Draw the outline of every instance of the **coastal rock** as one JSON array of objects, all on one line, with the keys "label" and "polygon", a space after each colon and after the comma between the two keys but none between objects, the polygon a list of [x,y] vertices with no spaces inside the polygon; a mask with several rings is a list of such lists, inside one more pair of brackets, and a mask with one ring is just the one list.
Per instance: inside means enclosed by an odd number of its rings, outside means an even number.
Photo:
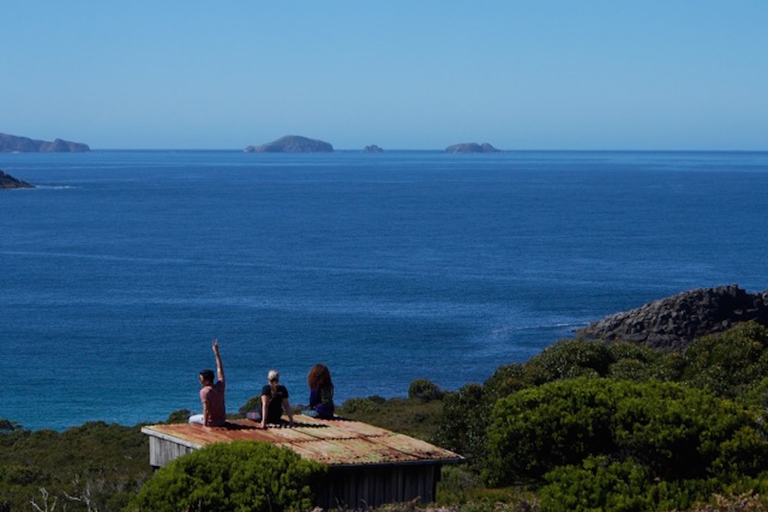
[{"label": "coastal rock", "polygon": [[244,149],[245,153],[260,153],[264,152],[279,153],[304,153],[327,152],[333,152],[334,150],[332,145],[326,142],[301,136],[291,136],[282,137],[272,142],[256,146],[249,146]]},{"label": "coastal rock", "polygon": [[503,151],[494,147],[488,143],[484,143],[480,144],[476,143],[462,143],[449,146],[443,151],[446,153],[498,153]]},{"label": "coastal rock", "polygon": [[374,144],[375,145],[368,145],[363,148],[362,152],[365,153],[382,153],[384,150],[380,147]]},{"label": "coastal rock", "polygon": [[0,170],[0,189],[25,188],[34,188],[34,186],[24,181],[19,180],[12,176]]},{"label": "coastal rock", "polygon": [[661,299],[629,311],[615,314],[591,324],[576,332],[588,338],[608,340],[620,340],[639,343],[655,348],[682,349],[686,347],[696,338],[725,331],[737,323],[753,321],[768,327],[768,290],[761,293],[749,293],[735,285],[687,291],[671,297]]},{"label": "coastal rock", "polygon": [[6,134],[0,134],[0,152],[4,153],[23,152],[87,152],[91,150],[87,144],[71,142],[57,138],[52,142],[30,139],[31,138],[17,136]]}]

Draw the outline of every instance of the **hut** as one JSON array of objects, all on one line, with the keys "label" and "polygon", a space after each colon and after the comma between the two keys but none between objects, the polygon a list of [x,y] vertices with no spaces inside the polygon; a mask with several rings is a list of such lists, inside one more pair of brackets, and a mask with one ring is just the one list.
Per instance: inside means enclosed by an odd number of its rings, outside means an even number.
[{"label": "hut", "polygon": [[442,465],[464,461],[460,455],[414,438],[360,422],[346,419],[322,420],[296,414],[296,423],[262,429],[258,428],[258,424],[248,420],[230,420],[225,427],[205,429],[196,424],[165,424],[142,427],[142,432],[150,438],[150,464],[157,469],[177,458],[212,443],[247,440],[267,442],[293,450],[303,457],[328,465],[329,471],[316,504],[325,509],[344,507],[351,509],[372,507],[387,503],[414,501],[425,503],[434,501]]}]

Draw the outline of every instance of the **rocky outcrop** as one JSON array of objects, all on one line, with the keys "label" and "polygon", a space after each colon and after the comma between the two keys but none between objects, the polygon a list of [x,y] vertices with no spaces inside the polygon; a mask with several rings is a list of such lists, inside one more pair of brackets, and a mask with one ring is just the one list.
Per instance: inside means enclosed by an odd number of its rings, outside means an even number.
[{"label": "rocky outcrop", "polygon": [[384,150],[380,147],[374,144],[375,145],[369,145],[364,147],[362,151],[364,153],[382,153]]},{"label": "rocky outcrop", "polygon": [[681,349],[687,347],[692,341],[700,336],[722,332],[740,322],[753,321],[768,326],[768,290],[761,293],[749,293],[735,285],[687,291],[674,296],[655,301],[636,309],[616,314],[593,323],[576,332],[588,338],[608,340],[621,340],[640,343],[655,348]]},{"label": "rocky outcrop", "polygon": [[34,188],[34,186],[26,182],[19,180],[8,174],[0,170],[0,189],[25,188]]},{"label": "rocky outcrop", "polygon": [[498,153],[503,151],[494,147],[488,143],[479,144],[477,143],[461,143],[449,146],[443,151],[446,153]]},{"label": "rocky outcrop", "polygon": [[87,144],[72,142],[60,139],[56,139],[52,142],[30,139],[30,138],[4,134],[0,134],[0,152],[6,153],[21,152],[87,152],[91,150]]},{"label": "rocky outcrop", "polygon": [[334,152],[333,146],[326,142],[299,136],[285,136],[272,142],[256,146],[249,146],[244,149],[245,153],[261,153],[265,152],[276,153],[305,153],[328,152]]}]

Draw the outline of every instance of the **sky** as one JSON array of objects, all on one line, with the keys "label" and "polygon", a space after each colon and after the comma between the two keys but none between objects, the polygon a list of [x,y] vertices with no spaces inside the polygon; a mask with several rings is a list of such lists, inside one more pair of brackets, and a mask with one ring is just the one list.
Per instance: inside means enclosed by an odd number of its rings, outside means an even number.
[{"label": "sky", "polygon": [[491,0],[475,2],[448,0],[326,1],[293,0],[288,2],[167,0],[98,1],[0,0],[0,132],[46,140],[58,138],[89,144],[93,149],[239,149],[290,134],[325,140],[338,149],[359,149],[372,143],[387,149],[440,149],[459,142],[487,142],[506,150],[768,150],[768,1],[648,0],[641,2],[574,0]]}]

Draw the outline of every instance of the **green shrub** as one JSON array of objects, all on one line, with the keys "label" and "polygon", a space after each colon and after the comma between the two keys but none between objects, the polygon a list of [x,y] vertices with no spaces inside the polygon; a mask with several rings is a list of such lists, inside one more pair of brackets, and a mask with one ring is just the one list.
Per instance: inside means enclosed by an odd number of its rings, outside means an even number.
[{"label": "green shrub", "polygon": [[262,405],[262,400],[261,395],[257,395],[250,398],[244,405],[239,408],[238,414],[244,417],[247,412],[252,411],[261,411]]},{"label": "green shrub", "polygon": [[635,359],[621,359],[610,365],[608,377],[617,380],[628,380],[638,382],[647,380],[653,377],[653,368],[646,363]]},{"label": "green shrub", "polygon": [[426,379],[414,379],[409,386],[408,395],[408,399],[417,399],[426,402],[434,400],[441,400],[446,393],[436,384]]},{"label": "green shrub", "polygon": [[611,355],[612,360],[608,370],[607,376],[614,379],[621,380],[643,381],[652,378],[660,380],[676,380],[678,373],[672,371],[669,364],[672,360],[669,356],[670,352],[654,350],[645,346],[618,341],[608,345],[608,350]]},{"label": "green shrub", "polygon": [[705,388],[720,396],[734,398],[744,393],[768,376],[768,351],[765,350],[768,345],[768,329],[755,323],[751,322],[738,325],[721,334],[705,336],[694,341],[685,352],[685,370],[682,379],[693,387]]},{"label": "green shrub", "polygon": [[476,460],[480,459],[485,455],[486,429],[490,422],[491,411],[493,403],[489,400],[483,387],[477,384],[467,384],[457,392],[447,394],[443,400],[443,409],[434,439],[437,444],[458,453]]},{"label": "green shrub", "polygon": [[647,467],[630,459],[622,461],[611,461],[607,456],[588,457],[582,464],[563,466],[548,473],[545,477],[547,484],[540,491],[540,508],[542,512],[639,512],[663,510],[685,510],[698,501],[706,500],[712,493],[723,488],[715,479],[690,481],[670,482],[658,480]]},{"label": "green shrub", "polygon": [[392,398],[387,400],[379,396],[373,396],[366,398],[358,398],[348,399],[337,410],[337,414],[352,419],[425,440],[432,439],[437,428],[437,424],[442,412],[442,402],[438,400],[426,402],[419,399]]},{"label": "green shrub", "polygon": [[215,443],[176,460],[158,471],[144,486],[128,508],[132,510],[151,512],[175,512],[183,510],[204,510],[208,512],[276,512],[284,510],[306,510],[311,508],[314,498],[310,483],[324,471],[324,467],[315,462],[306,460],[287,448],[278,448],[268,443],[244,442]]},{"label": "green shrub", "polygon": [[506,365],[502,365],[484,382],[483,387],[487,395],[488,399],[495,403],[497,399],[505,397],[522,389],[532,386],[525,366],[517,363]]},{"label": "green shrub", "polygon": [[654,475],[663,479],[700,479],[715,476],[730,480],[741,475],[753,475],[768,466],[768,444],[765,429],[758,421],[755,412],[727,400],[719,399],[702,390],[688,388],[675,383],[614,381],[610,379],[577,379],[552,383],[536,388],[524,390],[496,403],[490,425],[486,477],[493,484],[507,483],[521,477],[537,478],[559,466],[580,464],[589,455],[605,455],[621,459],[630,456],[650,469]]},{"label": "green shrub", "polygon": [[180,410],[173,411],[168,417],[165,423],[170,424],[187,423],[192,413],[189,409],[178,409]]},{"label": "green shrub", "polygon": [[610,364],[615,361],[608,344],[600,341],[590,341],[582,339],[567,339],[550,346],[525,364],[529,382],[533,385],[538,385],[557,380],[584,377],[596,377],[607,376]]},{"label": "green shrub", "polygon": [[357,414],[374,413],[379,411],[386,400],[380,397],[369,397],[367,398],[350,398],[343,402],[339,409],[339,413],[350,415]]},{"label": "green shrub", "polygon": [[550,383],[536,388],[526,389],[496,402],[488,434],[489,450],[487,460],[487,476],[490,482],[495,485],[513,482],[518,477],[540,477],[557,466],[578,463],[591,453],[597,454],[615,451],[611,431],[611,418],[615,412],[614,398],[603,379],[579,379]]}]

